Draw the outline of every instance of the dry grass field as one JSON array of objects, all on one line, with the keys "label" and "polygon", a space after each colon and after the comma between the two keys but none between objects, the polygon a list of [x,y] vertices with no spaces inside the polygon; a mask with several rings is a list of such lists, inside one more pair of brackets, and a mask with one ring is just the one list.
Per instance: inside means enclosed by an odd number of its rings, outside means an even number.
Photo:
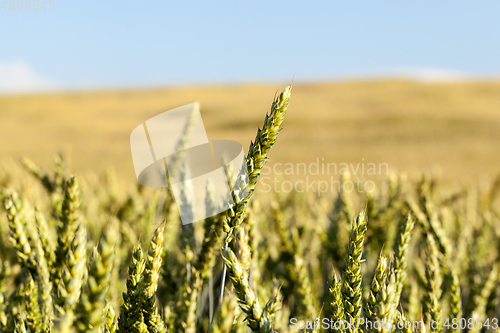
[{"label": "dry grass field", "polygon": [[[439,169],[445,179],[467,176],[496,175],[500,170],[500,82],[447,83],[431,84],[406,81],[362,81],[352,82],[295,85],[279,146],[271,155],[270,165],[277,162],[314,162],[319,158],[326,163],[387,163],[394,170],[401,172],[425,171]],[[23,156],[29,156],[45,168],[52,168],[52,157],[59,149],[64,151],[72,169],[79,173],[91,170],[99,174],[107,168],[114,168],[123,179],[133,181],[134,175],[129,145],[129,135],[138,124],[155,115],[175,107],[196,101],[200,102],[202,115],[210,139],[229,139],[241,142],[246,150],[269,105],[280,85],[250,85],[162,89],[154,90],[80,92],[74,93],[0,97],[0,166],[6,167]]]}]

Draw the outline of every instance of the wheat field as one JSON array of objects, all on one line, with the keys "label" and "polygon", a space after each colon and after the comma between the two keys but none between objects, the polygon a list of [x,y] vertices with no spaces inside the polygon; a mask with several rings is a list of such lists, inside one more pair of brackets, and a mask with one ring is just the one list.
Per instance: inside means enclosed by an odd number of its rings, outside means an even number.
[{"label": "wheat field", "polygon": [[[132,332],[153,333],[176,332],[334,332],[338,333],[443,332],[500,332],[500,177],[496,177],[498,105],[497,83],[425,84],[389,81],[298,86],[267,95],[276,87],[243,87],[17,97],[2,97],[2,151],[0,191],[3,213],[0,217],[0,332]],[[183,226],[179,216],[190,213],[192,197],[184,194],[177,203],[170,189],[148,189],[135,184],[128,155],[128,134],[137,124],[162,111],[168,94],[171,108],[196,95],[202,103],[202,114],[210,139],[238,139],[245,147],[248,178],[239,178],[230,191],[236,204],[216,216],[214,193],[207,184],[205,220]],[[345,186],[329,193],[259,191],[265,177],[266,164],[292,162],[313,163],[318,157],[347,162],[362,159],[390,164],[392,170],[373,179],[377,185],[373,191],[346,190]],[[63,154],[53,156],[58,147],[70,152],[69,164]],[[345,173],[338,176],[344,185],[356,175]]]}]

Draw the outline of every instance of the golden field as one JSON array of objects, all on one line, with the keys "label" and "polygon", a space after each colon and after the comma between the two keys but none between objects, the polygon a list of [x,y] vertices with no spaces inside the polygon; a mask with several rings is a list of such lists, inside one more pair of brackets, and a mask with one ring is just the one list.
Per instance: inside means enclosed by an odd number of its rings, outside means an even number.
[{"label": "golden field", "polygon": [[[277,148],[272,152],[270,166],[274,163],[311,163],[319,159],[325,163],[387,163],[394,171],[411,173],[416,170],[440,170],[443,178],[494,176],[500,171],[500,82],[422,83],[407,81],[386,80],[308,84],[294,84],[292,98]],[[262,125],[263,114],[268,111],[275,92],[284,87],[283,85],[251,85],[85,92],[0,97],[0,166],[8,168],[22,156],[28,156],[47,169],[52,168],[52,157],[59,150],[65,151],[71,169],[79,173],[91,171],[99,174],[109,167],[125,180],[135,180],[129,145],[129,135],[136,126],[147,119],[171,108],[198,101],[209,139],[226,139],[239,141],[246,150],[255,133],[255,128]]]}]

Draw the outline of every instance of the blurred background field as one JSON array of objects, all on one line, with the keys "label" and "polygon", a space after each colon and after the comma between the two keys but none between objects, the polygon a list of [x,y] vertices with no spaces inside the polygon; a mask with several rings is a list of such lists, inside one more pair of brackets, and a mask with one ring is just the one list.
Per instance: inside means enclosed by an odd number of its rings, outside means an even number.
[{"label": "blurred background field", "polygon": [[[404,172],[439,170],[444,179],[494,177],[500,170],[500,81],[445,83],[426,83],[414,81],[376,80],[323,83],[294,85],[293,95],[278,146],[271,154],[270,167],[275,163],[314,163],[318,158],[325,163],[387,163],[393,171]],[[235,140],[241,143],[246,151],[274,96],[285,84],[264,85],[203,86],[146,90],[98,91],[55,94],[0,96],[0,168],[8,169],[23,156],[28,156],[47,169],[52,169],[52,158],[59,150],[64,151],[71,169],[78,173],[93,172],[99,174],[109,168],[114,169],[120,178],[133,184],[135,180],[129,144],[129,135],[134,128],[147,119],[167,110],[196,101],[200,103],[203,120],[210,140],[219,139]]]}]

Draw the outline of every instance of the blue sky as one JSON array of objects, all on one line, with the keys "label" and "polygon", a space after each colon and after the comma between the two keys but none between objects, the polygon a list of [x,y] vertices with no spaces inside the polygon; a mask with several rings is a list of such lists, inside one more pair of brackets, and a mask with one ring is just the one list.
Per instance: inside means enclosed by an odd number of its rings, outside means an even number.
[{"label": "blue sky", "polygon": [[500,75],[500,1],[326,1],[322,2],[210,1],[161,1],[154,2],[128,1],[70,1],[54,0],[54,11],[12,11],[0,9],[0,92],[64,89],[165,86],[193,84],[264,82],[288,81],[295,75],[295,81],[304,81],[399,75],[427,79],[446,79],[480,77],[496,77]]}]

